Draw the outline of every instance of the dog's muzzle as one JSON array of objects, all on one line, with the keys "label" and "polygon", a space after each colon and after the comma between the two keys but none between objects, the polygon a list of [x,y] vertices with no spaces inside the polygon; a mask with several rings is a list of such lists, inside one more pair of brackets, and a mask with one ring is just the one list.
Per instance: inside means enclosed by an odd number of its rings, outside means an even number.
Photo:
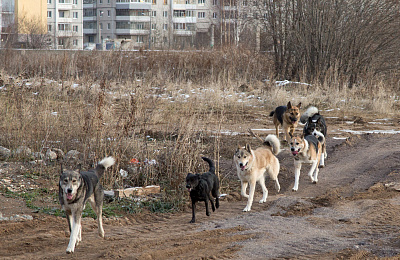
[{"label": "dog's muzzle", "polygon": [[292,151],[293,156],[297,156],[300,150],[300,147],[297,151],[293,148],[291,148],[291,153]]},{"label": "dog's muzzle", "polygon": [[73,198],[72,189],[67,189],[66,196],[67,200],[72,200]]},{"label": "dog's muzzle", "polygon": [[186,188],[188,189],[189,193],[192,189],[191,185],[186,185]]},{"label": "dog's muzzle", "polygon": [[240,163],[239,162],[239,167],[240,167],[242,171],[244,171],[247,165],[247,162],[246,164]]}]

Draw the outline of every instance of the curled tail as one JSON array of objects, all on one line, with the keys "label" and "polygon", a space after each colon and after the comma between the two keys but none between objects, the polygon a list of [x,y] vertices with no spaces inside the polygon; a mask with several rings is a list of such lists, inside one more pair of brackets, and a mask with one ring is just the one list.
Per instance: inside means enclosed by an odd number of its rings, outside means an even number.
[{"label": "curled tail", "polygon": [[215,166],[212,160],[206,157],[203,157],[201,158],[209,164],[209,171],[214,174],[215,174]]},{"label": "curled tail", "polygon": [[272,148],[272,152],[276,155],[277,155],[281,152],[280,147],[281,146],[280,141],[277,137],[276,135],[270,134],[265,138],[264,144],[270,146]]},{"label": "curled tail", "polygon": [[302,114],[300,118],[300,122],[304,124],[307,122],[308,118],[314,116],[314,115],[319,113],[319,112],[318,108],[317,108],[313,106],[310,107]]},{"label": "curled tail", "polygon": [[109,167],[113,165],[114,165],[115,161],[116,160],[112,157],[106,157],[98,163],[97,168],[96,166],[95,170],[97,174],[99,179],[101,178],[104,173],[105,170]]}]

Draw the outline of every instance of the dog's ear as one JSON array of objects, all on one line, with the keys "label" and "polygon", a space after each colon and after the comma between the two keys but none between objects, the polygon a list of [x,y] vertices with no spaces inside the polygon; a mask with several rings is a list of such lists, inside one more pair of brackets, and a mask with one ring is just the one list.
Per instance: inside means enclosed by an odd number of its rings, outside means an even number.
[{"label": "dog's ear", "polygon": [[64,174],[63,173],[63,165],[64,164],[60,163],[60,175]]},{"label": "dog's ear", "polygon": [[251,149],[250,144],[246,144],[246,146],[245,146],[247,151],[250,153],[251,153]]},{"label": "dog's ear", "polygon": [[290,132],[289,131],[289,135],[292,139],[294,135]]},{"label": "dog's ear", "polygon": [[301,107],[301,101],[297,106],[300,110]]},{"label": "dog's ear", "polygon": [[311,124],[312,122],[312,117],[309,117],[308,119],[308,123]]},{"label": "dog's ear", "polygon": [[79,164],[78,165],[76,169],[76,172],[77,170],[80,174],[81,170],[81,166],[83,165]]},{"label": "dog's ear", "polygon": [[319,117],[316,122],[316,124],[319,124],[320,123],[321,117]]},{"label": "dog's ear", "polygon": [[291,109],[292,107],[290,100],[287,105],[287,109]]},{"label": "dog's ear", "polygon": [[304,139],[305,135],[304,137],[304,133],[302,133],[300,137],[302,139]]}]

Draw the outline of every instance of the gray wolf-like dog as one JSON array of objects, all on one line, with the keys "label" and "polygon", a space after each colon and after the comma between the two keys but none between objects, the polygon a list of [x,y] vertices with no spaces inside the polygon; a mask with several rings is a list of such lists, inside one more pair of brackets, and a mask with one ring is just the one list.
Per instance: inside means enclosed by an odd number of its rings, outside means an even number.
[{"label": "gray wolf-like dog", "polygon": [[[276,156],[280,151],[280,142],[276,135],[268,135],[264,142],[264,146],[260,147],[253,151],[248,143],[243,147],[238,147],[234,154],[234,160],[237,170],[237,174],[241,182],[241,195],[246,198],[248,198],[247,204],[243,211],[250,211],[253,201],[255,191],[256,181],[260,184],[263,192],[263,196],[259,203],[263,203],[267,201],[268,191],[265,185],[265,176],[267,172],[269,176],[275,183],[275,187],[278,192],[280,191],[280,185],[278,180],[278,176],[280,168],[280,164],[278,159]],[[245,194],[249,183],[250,185],[249,195]]]},{"label": "gray wolf-like dog", "polygon": [[95,168],[85,172],[81,172],[80,168],[73,170],[64,170],[61,164],[61,173],[59,183],[59,200],[61,205],[65,211],[70,232],[70,238],[68,246],[66,250],[67,253],[73,253],[75,248],[81,240],[81,215],[87,201],[90,201],[91,205],[97,216],[99,237],[104,237],[104,232],[102,224],[102,209],[104,193],[100,180],[106,169],[115,163],[114,157],[107,157],[100,161]]},{"label": "gray wolf-like dog", "polygon": [[[219,180],[215,173],[215,167],[213,161],[205,157],[201,158],[209,164],[209,171],[205,173],[201,174],[195,174],[189,173],[186,178],[186,187],[190,193],[190,196],[192,204],[192,218],[190,223],[195,223],[195,203],[199,201],[204,201],[206,209],[206,215],[210,217],[208,202],[210,202],[213,213],[215,210],[215,208],[219,208]],[[215,198],[215,207],[212,196]]]}]

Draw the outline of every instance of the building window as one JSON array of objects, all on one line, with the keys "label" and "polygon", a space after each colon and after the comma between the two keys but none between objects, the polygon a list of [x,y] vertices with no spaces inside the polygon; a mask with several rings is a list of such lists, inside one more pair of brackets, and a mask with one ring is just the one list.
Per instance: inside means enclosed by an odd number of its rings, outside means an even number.
[{"label": "building window", "polygon": [[111,15],[111,11],[109,10],[107,12],[109,18]]},{"label": "building window", "polygon": [[65,11],[59,11],[59,16],[60,18],[64,18],[65,16]]},{"label": "building window", "polygon": [[59,3],[65,3],[65,0],[59,0]]},{"label": "building window", "polygon": [[168,0],[164,0],[164,5],[167,5],[168,4]]},{"label": "building window", "polygon": [[168,28],[168,24],[163,24],[163,30],[167,30]]},{"label": "building window", "polygon": [[73,12],[73,18],[76,19],[78,18],[78,12]]},{"label": "building window", "polygon": [[100,29],[103,29],[103,25],[104,24],[100,23]]},{"label": "building window", "polygon": [[51,4],[51,0],[47,0],[47,4]]},{"label": "building window", "polygon": [[69,29],[69,24],[58,24],[58,30],[61,31],[68,31]]},{"label": "building window", "polygon": [[52,30],[52,25],[48,25],[47,28],[48,32],[51,32]]},{"label": "building window", "polygon": [[151,24],[151,28],[152,30],[156,30],[157,27],[155,26],[158,24],[153,24],[155,23]]},{"label": "building window", "polygon": [[103,15],[103,11],[99,10],[99,16],[102,17]]},{"label": "building window", "polygon": [[47,11],[47,18],[51,18],[52,16],[52,12],[51,11]]},{"label": "building window", "polygon": [[137,36],[137,41],[135,42],[139,43],[143,43],[144,39],[144,36],[140,35]]},{"label": "building window", "polygon": [[198,4],[200,5],[204,5],[205,4],[205,0],[198,0]]},{"label": "building window", "polygon": [[73,45],[76,46],[78,45],[78,40],[74,39],[76,40],[73,40]]},{"label": "building window", "polygon": [[163,17],[168,17],[168,11],[163,11]]},{"label": "building window", "polygon": [[103,0],[99,0],[99,3],[102,4],[103,2]]},{"label": "building window", "polygon": [[76,32],[78,32],[78,26],[76,25],[73,26],[73,31]]},{"label": "building window", "polygon": [[155,5],[157,4],[157,1],[156,0],[152,0],[152,4]]},{"label": "building window", "polygon": [[78,0],[73,0],[73,4],[76,5],[78,4]]},{"label": "building window", "polygon": [[186,24],[184,23],[174,23],[173,25],[175,30],[185,30],[186,28]]},{"label": "building window", "polygon": [[111,28],[111,24],[109,22],[107,25],[107,29],[110,30]]},{"label": "building window", "polygon": [[58,38],[58,45],[64,45],[64,39],[62,38]]},{"label": "building window", "polygon": [[152,11],[151,14],[152,17],[156,17],[156,11]]},{"label": "building window", "polygon": [[198,18],[205,18],[205,12],[198,12]]},{"label": "building window", "polygon": [[217,0],[213,0],[213,4],[214,6],[218,5],[218,1]]},{"label": "building window", "polygon": [[217,17],[217,13],[215,11],[213,14],[213,19],[216,19]]},{"label": "building window", "polygon": [[94,43],[94,36],[88,36],[88,42],[90,43]]}]

